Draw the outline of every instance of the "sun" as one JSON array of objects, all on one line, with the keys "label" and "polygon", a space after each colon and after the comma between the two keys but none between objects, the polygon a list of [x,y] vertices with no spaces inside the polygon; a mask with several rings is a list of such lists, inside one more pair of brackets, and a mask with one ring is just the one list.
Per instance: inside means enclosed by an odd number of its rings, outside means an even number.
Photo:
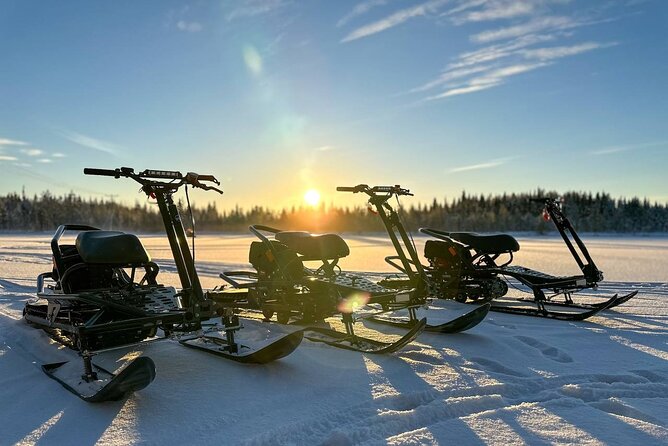
[{"label": "sun", "polygon": [[313,189],[308,189],[304,195],[304,199],[307,204],[313,207],[315,207],[319,204],[320,200],[320,194],[317,190]]}]

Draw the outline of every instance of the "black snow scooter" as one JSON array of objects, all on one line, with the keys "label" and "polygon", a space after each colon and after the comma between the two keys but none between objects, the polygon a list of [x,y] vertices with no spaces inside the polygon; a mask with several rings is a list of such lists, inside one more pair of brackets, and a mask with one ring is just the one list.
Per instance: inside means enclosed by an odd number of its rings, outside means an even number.
[{"label": "black snow scooter", "polygon": [[[265,321],[270,321],[275,315],[277,323],[307,326],[303,330],[307,339],[345,349],[369,353],[389,353],[399,350],[417,337],[425,328],[426,320],[416,321],[402,337],[392,342],[382,341],[358,335],[354,332],[355,310],[371,303],[377,303],[386,308],[402,308],[411,304],[411,293],[386,289],[363,277],[341,271],[337,261],[349,254],[349,247],[341,237],[335,234],[314,235],[298,231],[284,231],[264,225],[252,225],[249,230],[258,237],[259,241],[252,242],[249,251],[249,261],[256,271],[225,271],[219,275],[231,288],[222,287],[219,294],[223,297],[230,293],[246,297],[245,309],[260,311]],[[345,333],[313,324],[337,315],[341,315]],[[317,267],[307,267],[304,263],[317,262]]]},{"label": "black snow scooter", "polygon": [[[637,290],[622,296],[615,295],[599,303],[576,303],[573,299],[573,294],[584,289],[596,288],[603,279],[603,274],[597,267],[583,242],[562,210],[558,200],[551,198],[533,199],[544,206],[544,214],[552,220],[581,271],[582,275],[566,276],[555,276],[521,266],[512,265],[513,253],[521,249],[516,239],[509,234],[481,235],[470,232],[449,232],[421,227],[420,231],[439,240],[427,240],[424,253],[429,262],[427,272],[441,297],[455,299],[462,302],[491,301],[493,311],[544,317],[565,320],[583,320],[601,311],[621,304],[636,296]],[[513,278],[529,288],[533,295],[533,299],[513,299],[518,302],[535,304],[535,308],[502,303],[494,300],[505,295],[508,291],[507,278]],[[568,307],[568,311],[555,310],[550,307]],[[554,299],[561,296],[563,300]]]},{"label": "black snow scooter", "polygon": [[[420,307],[427,308],[430,301],[434,297],[434,286],[431,282],[431,277],[421,262],[410,233],[406,230],[398,212],[388,202],[394,197],[399,207],[399,196],[412,196],[409,190],[398,185],[392,186],[369,186],[364,184],[351,187],[337,187],[337,191],[343,192],[362,193],[368,196],[369,209],[380,217],[397,255],[385,257],[385,261],[403,274],[399,277],[392,276],[382,279],[374,285],[388,293],[408,293],[411,299],[408,308],[408,316],[402,318],[385,315],[373,316],[372,320],[380,323],[402,327],[410,327],[417,322],[417,312]],[[430,332],[447,333],[458,333],[472,328],[480,323],[490,310],[490,305],[482,301],[476,309],[468,311],[457,317],[438,324],[427,324],[425,330]]]},{"label": "black snow scooter", "polygon": [[[85,169],[84,174],[131,178],[141,184],[143,192],[157,200],[183,290],[178,292],[172,287],[160,285],[157,280],[159,268],[151,259],[136,235],[115,231],[106,231],[83,225],[63,225],[58,228],[51,242],[53,257],[53,271],[39,274],[37,297],[27,302],[24,311],[24,319],[29,323],[43,329],[55,340],[78,351],[83,361],[83,375],[75,363],[65,362],[43,365],[42,369],[52,378],[83,399],[90,402],[117,400],[150,384],[155,376],[155,364],[150,358],[143,356],[126,361],[117,371],[108,370],[92,362],[94,354],[162,339],[176,338],[182,344],[240,362],[265,363],[288,355],[299,345],[304,335],[300,332],[286,334],[252,345],[235,341],[235,333],[242,328],[237,316],[228,306],[213,302],[202,289],[177,208],[171,196],[182,186],[223,192],[202,182],[220,183],[212,176],[159,170],[146,170],[135,174],[133,169],[124,167],[115,170],[99,169]],[[203,331],[202,322],[222,315],[224,337],[212,334],[213,330]],[[74,244],[60,243],[66,231],[78,233]]]}]

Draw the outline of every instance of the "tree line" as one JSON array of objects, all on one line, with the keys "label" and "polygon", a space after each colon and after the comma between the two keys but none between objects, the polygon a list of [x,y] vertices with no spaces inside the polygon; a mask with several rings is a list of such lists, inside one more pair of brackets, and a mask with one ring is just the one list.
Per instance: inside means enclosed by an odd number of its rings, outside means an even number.
[{"label": "tree line", "polygon": [[[544,233],[553,230],[553,224],[542,219],[541,206],[530,199],[548,196],[562,198],[564,211],[579,232],[612,232],[627,233],[668,232],[668,204],[652,203],[647,199],[633,198],[612,198],[608,193],[568,192],[561,195],[539,189],[528,193],[493,195],[474,195],[463,193],[455,199],[434,200],[428,204],[413,204],[404,199],[401,214],[405,226],[413,231],[421,227],[439,228],[451,231],[523,231]],[[147,202],[142,204],[127,205],[108,199],[83,198],[73,193],[57,197],[47,192],[32,197],[16,193],[0,196],[0,230],[49,231],[64,223],[85,224],[102,228],[131,231],[158,232],[163,230],[162,221],[158,213],[157,204]],[[378,232],[384,230],[380,218],[365,207],[335,207],[322,205],[318,208],[300,207],[278,210],[257,206],[246,209],[236,207],[231,210],[220,210],[212,203],[205,206],[192,206],[192,215],[198,231],[245,232],[250,224],[262,224],[282,229],[305,230],[319,232]],[[191,215],[183,202],[178,201],[186,228],[191,226]]]}]

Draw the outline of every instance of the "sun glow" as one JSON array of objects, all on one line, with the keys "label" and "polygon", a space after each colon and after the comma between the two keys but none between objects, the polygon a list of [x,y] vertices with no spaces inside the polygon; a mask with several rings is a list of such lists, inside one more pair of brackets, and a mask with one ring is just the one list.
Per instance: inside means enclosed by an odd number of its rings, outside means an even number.
[{"label": "sun glow", "polygon": [[313,207],[315,207],[319,204],[320,200],[320,194],[318,191],[314,189],[309,189],[304,195],[304,199],[307,204]]}]

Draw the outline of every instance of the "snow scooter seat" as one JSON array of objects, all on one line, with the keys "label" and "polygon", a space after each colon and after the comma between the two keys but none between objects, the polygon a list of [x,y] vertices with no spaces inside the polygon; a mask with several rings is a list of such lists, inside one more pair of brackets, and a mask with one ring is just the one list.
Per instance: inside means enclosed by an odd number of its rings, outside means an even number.
[{"label": "snow scooter seat", "polygon": [[472,232],[451,232],[446,234],[453,239],[465,244],[482,254],[488,254],[493,255],[519,251],[520,247],[516,239],[508,234],[499,234],[483,235]]},{"label": "snow scooter seat", "polygon": [[251,243],[249,251],[249,261],[257,271],[265,274],[272,275],[278,272],[282,276],[284,280],[298,280],[302,278],[304,266],[295,251],[279,241],[273,240],[267,240],[265,241],[255,241]]},{"label": "snow scooter seat", "polygon": [[150,257],[144,248],[137,236],[119,231],[107,231],[98,230],[80,232],[76,239],[76,247],[83,261],[88,264],[122,265],[139,264],[145,264],[151,261]]},{"label": "snow scooter seat", "polygon": [[344,240],[337,234],[331,234],[313,235],[307,232],[297,231],[287,231],[275,233],[275,239],[292,249],[302,256],[302,260],[335,260],[349,255],[350,251],[348,246]]}]

